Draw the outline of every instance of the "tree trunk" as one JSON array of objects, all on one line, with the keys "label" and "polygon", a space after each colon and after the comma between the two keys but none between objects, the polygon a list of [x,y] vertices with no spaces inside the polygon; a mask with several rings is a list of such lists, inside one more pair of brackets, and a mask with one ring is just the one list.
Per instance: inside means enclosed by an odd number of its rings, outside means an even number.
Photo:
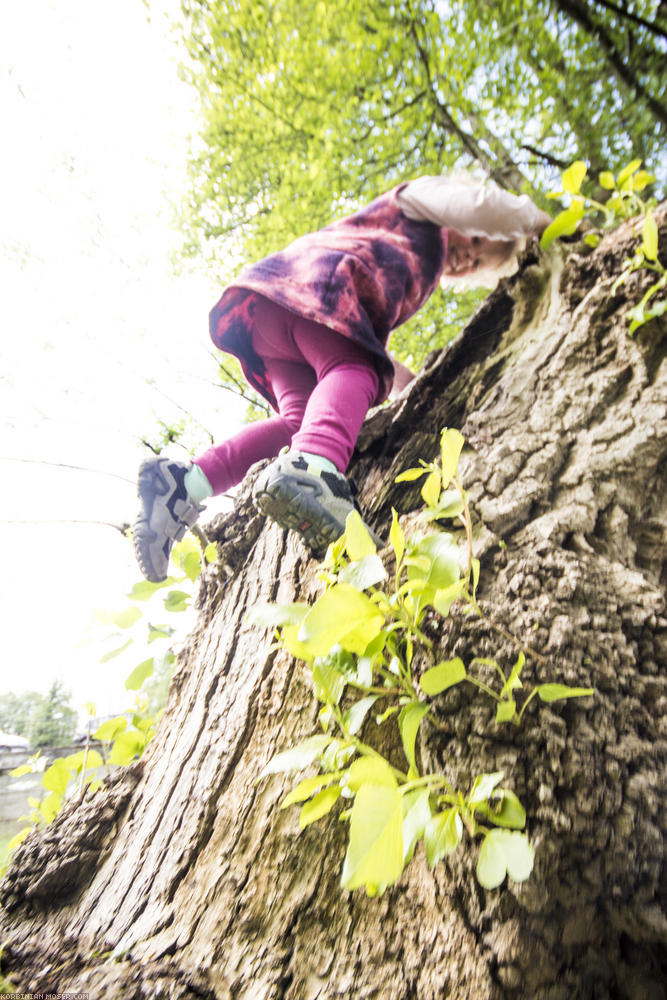
[{"label": "tree trunk", "polygon": [[311,600],[322,588],[301,541],[259,518],[244,486],[234,512],[213,526],[221,557],[201,582],[199,622],[179,663],[164,716],[145,756],[82,805],[70,804],[42,834],[32,834],[18,851],[2,885],[3,973],[12,972],[24,990],[88,992],[91,998],[209,998],[219,1000],[439,1000],[623,998],[665,998],[664,786],[666,741],[664,553],[667,528],[667,375],[664,316],[629,337],[624,313],[648,283],[638,274],[612,295],[610,286],[634,240],[628,223],[590,250],[580,245],[566,258],[559,249],[545,258],[531,247],[519,272],[486,300],[461,336],[429,362],[404,396],[366,421],[353,466],[370,524],[386,533],[392,505],[410,522],[420,504],[419,484],[394,485],[396,473],[436,454],[442,426],[459,427],[467,439],[460,466],[472,508],[484,620],[454,613],[435,629],[439,658],[493,656],[505,666],[517,658],[516,637],[545,658],[528,657],[523,679],[594,687],[594,698],[530,705],[520,728],[496,725],[487,699],[457,688],[437,698],[434,724],[421,735],[422,759],[451,773],[461,787],[476,773],[503,770],[525,807],[536,867],[529,880],[486,892],[474,878],[474,848],[452,854],[430,871],[421,844],[397,885],[376,899],[338,885],[347,828],[331,815],[299,832],[296,810],[277,808],[289,785],[280,775],[253,783],[270,756],[317,730],[317,709],[303,665],[272,645],[271,635],[243,623],[255,602]]}]

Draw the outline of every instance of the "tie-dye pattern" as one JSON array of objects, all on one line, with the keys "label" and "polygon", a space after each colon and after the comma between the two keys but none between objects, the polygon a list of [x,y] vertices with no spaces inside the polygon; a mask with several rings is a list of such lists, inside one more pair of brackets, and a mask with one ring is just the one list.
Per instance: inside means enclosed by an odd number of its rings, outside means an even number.
[{"label": "tie-dye pattern", "polygon": [[376,403],[386,398],[392,386],[393,367],[385,346],[390,332],[411,317],[424,303],[436,288],[446,260],[447,232],[433,223],[410,220],[401,211],[397,199],[402,184],[352,215],[294,241],[287,248],[245,268],[224,293],[210,315],[210,334],[217,347],[238,357],[248,381],[275,407],[276,400],[262,362],[252,349],[253,291],[301,316],[311,319],[356,341],[373,353],[381,380]]}]

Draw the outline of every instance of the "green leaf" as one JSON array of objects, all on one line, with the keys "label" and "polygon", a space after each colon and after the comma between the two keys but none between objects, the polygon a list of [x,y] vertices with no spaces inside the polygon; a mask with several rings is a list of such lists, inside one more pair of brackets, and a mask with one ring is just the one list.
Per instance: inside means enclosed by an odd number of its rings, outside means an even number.
[{"label": "green leaf", "polygon": [[358,790],[351,813],[349,842],[344,862],[341,880],[342,887],[351,891],[364,885],[374,891],[396,883],[403,869],[402,812],[402,797],[395,788],[374,784],[365,784]]},{"label": "green leaf", "polygon": [[392,507],[392,523],[389,538],[396,557],[397,567],[401,563],[405,549],[405,537],[402,529],[399,523],[397,511]]},{"label": "green leaf", "polygon": [[395,483],[408,482],[414,481],[420,478],[429,472],[428,468],[422,467],[424,468],[410,468],[399,474],[395,479]]},{"label": "green leaf", "polygon": [[110,623],[122,629],[130,628],[133,625],[143,616],[143,612],[135,606],[132,606],[119,613],[110,616]]},{"label": "green leaf", "polygon": [[521,651],[518,656],[517,660],[513,666],[509,676],[505,682],[499,696],[503,698],[509,693],[516,689],[522,688],[522,684],[519,676],[525,664],[525,655]]},{"label": "green leaf", "polygon": [[409,580],[419,579],[423,580],[425,585],[421,598],[423,604],[430,604],[438,590],[443,590],[457,582],[460,576],[459,556],[458,549],[451,536],[445,533],[438,533],[422,539],[412,550],[410,554],[411,564],[413,559],[428,559],[428,568],[425,572],[420,565],[409,564],[408,569],[408,576]]},{"label": "green leaf", "polygon": [[124,644],[104,654],[100,659],[99,663],[106,663],[120,654],[128,648],[135,641],[132,639],[128,639]]},{"label": "green leaf", "polygon": [[656,261],[658,254],[658,231],[655,219],[651,212],[647,212],[644,221],[642,232],[642,247],[645,257],[652,261]]},{"label": "green leaf", "polygon": [[282,605],[269,603],[254,605],[246,617],[246,624],[262,628],[276,628],[288,625],[299,626],[309,609],[309,605],[305,603],[294,603]]},{"label": "green leaf", "polygon": [[335,705],[339,703],[346,686],[346,679],[335,667],[330,658],[324,657],[317,657],[314,662],[312,669],[312,675],[315,694],[318,700],[327,704]]},{"label": "green leaf", "polygon": [[525,827],[526,815],[524,808],[516,795],[510,789],[501,789],[495,794],[501,794],[501,800],[497,806],[495,802],[491,805],[487,814],[497,826],[508,827],[514,829],[522,829]]},{"label": "green leaf", "polygon": [[363,557],[358,561],[352,562],[339,573],[338,579],[339,583],[346,583],[360,591],[376,585],[386,579],[387,575],[383,562],[377,554],[373,553]]},{"label": "green leaf", "polygon": [[92,718],[96,717],[97,711],[95,703],[89,701],[81,704],[87,714]]},{"label": "green leaf", "polygon": [[378,699],[380,695],[370,695],[359,700],[347,710],[344,716],[344,720],[347,731],[353,735],[358,733],[368,712],[372,706]]},{"label": "green leaf", "polygon": [[617,179],[617,184],[620,189],[626,181],[638,170],[642,163],[642,159],[634,159],[624,168],[619,173]]},{"label": "green leaf", "polygon": [[468,799],[469,804],[473,804],[487,801],[496,787],[504,776],[504,771],[497,772],[478,775],[474,782],[470,793]]},{"label": "green leaf", "polygon": [[419,702],[412,702],[403,707],[399,715],[398,723],[404,750],[411,772],[418,774],[415,758],[415,745],[420,723],[429,710],[429,705]]},{"label": "green leaf", "polygon": [[453,428],[443,429],[441,436],[441,450],[442,478],[443,486],[446,488],[456,473],[460,454],[465,440],[462,434],[456,429]]},{"label": "green leaf", "polygon": [[288,794],[280,805],[280,810],[284,809],[293,804],[302,802],[310,798],[313,793],[325,786],[339,780],[339,773],[332,774],[322,774],[304,779]]},{"label": "green leaf", "polygon": [[644,190],[646,186],[655,181],[656,177],[643,169],[633,176],[631,182],[631,191],[639,191]]},{"label": "green leaf", "polygon": [[159,590],[170,585],[174,582],[172,578],[168,579],[159,583],[155,583],[145,580],[143,580],[135,584],[127,595],[128,598],[134,601],[143,601],[147,600],[151,597]]},{"label": "green leaf", "polygon": [[403,849],[403,865],[407,864],[412,859],[417,842],[424,834],[425,828],[431,818],[430,798],[428,789],[419,789],[406,793],[403,797],[403,818],[402,827]]},{"label": "green leaf", "polygon": [[154,626],[149,624],[148,638],[147,640],[149,644],[157,640],[165,638],[169,638],[174,634],[175,629],[168,625]]},{"label": "green leaf", "polygon": [[169,612],[183,612],[187,610],[190,595],[186,592],[178,590],[171,590],[164,600],[164,608]]},{"label": "green leaf", "polygon": [[471,562],[472,577],[473,583],[473,596],[476,592],[479,581],[480,573],[480,560],[474,557]]},{"label": "green leaf", "polygon": [[64,758],[56,758],[53,763],[44,773],[42,777],[42,784],[45,789],[64,796],[68,784],[72,777],[72,770]]},{"label": "green leaf", "polygon": [[582,183],[587,173],[587,169],[586,164],[582,161],[576,161],[561,174],[563,190],[573,195],[578,194]]},{"label": "green leaf", "polygon": [[292,655],[309,663],[313,660],[313,654],[308,646],[298,640],[299,626],[283,626],[281,633],[280,640],[285,649]]},{"label": "green leaf", "polygon": [[206,562],[210,564],[215,562],[217,559],[217,544],[214,542],[210,542],[206,547],[204,551],[204,555]]},{"label": "green leaf", "polygon": [[444,618],[448,615],[452,604],[461,597],[465,589],[465,581],[461,579],[449,587],[435,591],[432,601],[433,606]]},{"label": "green leaf", "polygon": [[186,576],[191,582],[195,582],[201,574],[202,566],[200,551],[191,551],[185,557],[183,563],[183,570]]},{"label": "green leaf", "polygon": [[280,752],[272,757],[259,774],[257,781],[271,774],[302,770],[311,764],[326,748],[333,741],[331,736],[317,734],[310,737],[301,743],[287,750]]},{"label": "green leaf", "polygon": [[131,673],[127,678],[125,682],[125,686],[126,690],[137,691],[141,688],[143,684],[154,672],[154,658],[152,657],[141,662]]},{"label": "green leaf", "polygon": [[601,187],[607,190],[612,190],[616,187],[614,176],[610,171],[604,171],[598,174],[598,182]]},{"label": "green leaf", "polygon": [[480,884],[487,889],[497,888],[504,881],[506,873],[513,881],[520,882],[525,881],[532,872],[534,860],[534,852],[525,834],[503,829],[494,829],[487,834],[481,846],[477,867],[477,877]]},{"label": "green leaf", "polygon": [[590,232],[584,236],[584,241],[588,246],[596,247],[600,242],[601,237],[598,233]]},{"label": "green leaf", "polygon": [[341,794],[341,789],[339,785],[335,785],[325,789],[317,794],[309,801],[305,803],[300,812],[299,823],[302,829],[311,823],[319,819],[329,812]]},{"label": "green leaf", "polygon": [[441,479],[439,471],[431,471],[421,489],[421,495],[425,502],[430,507],[436,507],[440,493],[441,485]]},{"label": "green leaf", "polygon": [[537,687],[538,695],[543,702],[550,703],[557,700],[576,697],[584,697],[594,694],[594,689],[590,688],[581,688],[560,684],[544,684]]},{"label": "green leaf", "polygon": [[453,807],[433,816],[426,826],[424,836],[428,865],[433,868],[441,858],[455,850],[461,840],[463,827],[457,808]]},{"label": "green leaf", "polygon": [[430,696],[436,695],[465,679],[467,675],[465,666],[461,658],[457,657],[450,660],[442,662],[424,672],[421,677],[419,683],[424,693]]},{"label": "green leaf", "polygon": [[142,753],[145,747],[146,741],[144,735],[136,730],[127,730],[120,733],[115,739],[109,755],[109,762],[114,765],[125,766],[131,762],[134,758]]},{"label": "green leaf", "polygon": [[514,699],[511,697],[498,703],[496,713],[496,723],[499,723],[511,721],[514,717],[516,713],[516,704]]},{"label": "green leaf", "polygon": [[364,524],[360,515],[357,510],[353,510],[347,515],[345,533],[347,553],[352,561],[358,561],[369,555],[375,555],[376,550],[376,546],[372,539],[368,530]]},{"label": "green leaf", "polygon": [[306,644],[313,655],[324,655],[335,643],[340,643],[343,647],[351,652],[362,654],[368,645],[380,632],[384,623],[384,617],[368,597],[346,583],[333,585],[318,599],[305,616],[298,634],[298,640]]},{"label": "green leaf", "polygon": [[99,726],[93,735],[94,739],[102,741],[109,741],[113,739],[127,728],[127,719],[123,716],[118,716],[106,721]]},{"label": "green leaf", "polygon": [[42,800],[39,807],[40,812],[46,824],[51,823],[62,807],[64,803],[64,796],[55,791],[53,791]]},{"label": "green leaf", "polygon": [[354,761],[344,776],[345,783],[351,791],[356,793],[363,785],[381,785],[392,788],[397,788],[397,781],[389,764],[382,758],[370,756],[362,756]]},{"label": "green leaf", "polygon": [[104,766],[104,762],[100,754],[93,749],[89,749],[87,756],[85,759],[85,770],[91,770]]},{"label": "green leaf", "polygon": [[552,222],[544,231],[540,240],[540,247],[545,251],[553,241],[561,236],[570,235],[574,233],[585,211],[583,201],[576,200],[566,209],[558,214]]},{"label": "green leaf", "polygon": [[26,774],[33,772],[33,767],[29,764],[23,764],[9,772],[10,777],[20,777]]}]

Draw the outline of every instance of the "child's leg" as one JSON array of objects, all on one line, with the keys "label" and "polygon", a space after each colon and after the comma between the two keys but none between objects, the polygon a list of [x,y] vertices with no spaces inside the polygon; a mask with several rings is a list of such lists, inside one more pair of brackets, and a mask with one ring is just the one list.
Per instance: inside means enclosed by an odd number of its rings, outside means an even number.
[{"label": "child's leg", "polygon": [[338,470],[344,473],[348,465],[362,424],[377,395],[379,379],[371,354],[353,341],[310,321],[297,319],[293,327],[294,338],[301,352],[316,373],[317,383],[308,400],[301,426],[292,438],[292,449],[323,456],[333,462]]},{"label": "child's leg", "polygon": [[275,457],[283,447],[290,444],[294,433],[301,424],[308,399],[315,385],[315,375],[309,367],[303,364],[266,359],[266,365],[278,403],[280,415],[258,421],[243,428],[240,432],[196,457],[193,461],[205,474],[215,494],[222,493],[242,480],[252,464],[265,458]]}]

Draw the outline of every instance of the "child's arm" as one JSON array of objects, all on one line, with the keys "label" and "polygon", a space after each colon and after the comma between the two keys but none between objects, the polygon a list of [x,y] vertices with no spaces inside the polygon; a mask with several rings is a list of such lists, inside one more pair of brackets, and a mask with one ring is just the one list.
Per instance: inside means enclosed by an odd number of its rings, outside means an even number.
[{"label": "child's arm", "polygon": [[399,193],[398,198],[401,209],[411,219],[432,222],[444,228],[453,229],[465,236],[481,236],[493,239],[515,239],[542,232],[551,221],[550,217],[536,206],[526,195],[518,196],[510,194],[491,183],[471,185],[450,180],[445,176],[426,176],[408,183]]}]

